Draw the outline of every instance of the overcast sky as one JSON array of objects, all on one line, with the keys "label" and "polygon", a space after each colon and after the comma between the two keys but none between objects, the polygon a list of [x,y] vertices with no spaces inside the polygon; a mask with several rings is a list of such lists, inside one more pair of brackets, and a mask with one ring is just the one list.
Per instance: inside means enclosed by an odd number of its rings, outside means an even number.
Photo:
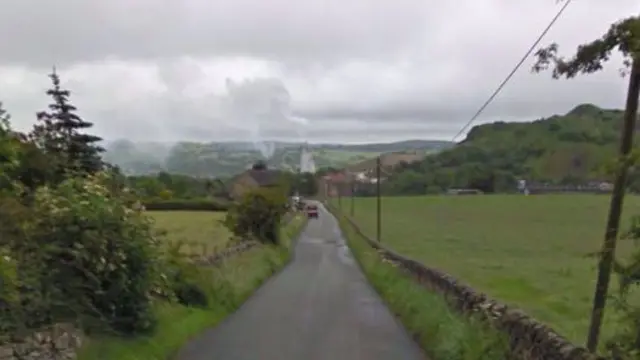
[{"label": "overcast sky", "polygon": [[[136,140],[195,140],[200,141],[274,139],[351,142],[386,141],[414,138],[450,140],[500,83],[559,9],[556,0],[467,0],[445,1],[409,0],[269,0],[121,0],[99,1],[75,0],[1,0],[0,43],[0,98],[14,117],[14,127],[24,130],[32,125],[35,112],[46,106],[47,74],[55,63],[65,86],[73,92],[72,100],[86,120],[93,121],[98,134],[110,139],[125,137]],[[618,73],[622,61],[614,60],[603,73],[574,80],[552,80],[550,74],[530,74],[531,58],[481,117],[479,122],[531,120],[556,113],[565,113],[579,103],[592,103],[605,107],[622,107],[626,85]],[[638,0],[575,0],[542,43],[559,42],[561,53],[570,55],[577,45],[591,40],[603,34],[612,22],[639,12]]]}]

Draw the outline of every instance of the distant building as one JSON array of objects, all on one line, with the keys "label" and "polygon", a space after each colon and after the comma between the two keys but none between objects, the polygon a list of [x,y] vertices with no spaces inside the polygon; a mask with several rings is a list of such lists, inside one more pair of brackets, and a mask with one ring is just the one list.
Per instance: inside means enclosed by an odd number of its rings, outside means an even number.
[{"label": "distant building", "polygon": [[484,194],[483,192],[477,189],[467,189],[453,188],[447,190],[446,194],[451,195],[480,195]]},{"label": "distant building", "polygon": [[527,189],[530,194],[561,193],[601,193],[599,194],[610,193],[613,189],[613,184],[605,181],[591,181],[586,183],[577,185],[560,185],[544,183],[531,183],[527,184]]},{"label": "distant building", "polygon": [[351,196],[351,185],[347,176],[344,172],[336,172],[325,175],[321,178],[320,185],[320,190],[326,197]]},{"label": "distant building", "polygon": [[308,144],[306,144],[301,148],[300,165],[300,171],[304,173],[316,173],[316,166],[315,162],[313,158],[313,154],[309,151]]},{"label": "distant building", "polygon": [[249,169],[231,179],[229,189],[231,197],[236,200],[242,197],[246,192],[259,187],[270,187],[280,185],[281,172],[277,170],[268,169],[265,163],[261,162],[258,162]]}]

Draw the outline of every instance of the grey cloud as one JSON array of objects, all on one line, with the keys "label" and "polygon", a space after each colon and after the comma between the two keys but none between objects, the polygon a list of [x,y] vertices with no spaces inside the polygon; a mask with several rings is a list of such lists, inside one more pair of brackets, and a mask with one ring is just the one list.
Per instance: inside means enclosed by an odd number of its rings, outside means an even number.
[{"label": "grey cloud", "polygon": [[[47,73],[51,64],[56,62],[82,116],[96,124],[96,131],[108,138],[127,137],[145,140],[207,140],[308,137],[309,141],[406,138],[423,137],[450,138],[476,112],[558,8],[554,1],[461,0],[456,2],[387,1],[383,0],[319,1],[274,0],[269,2],[205,0],[167,1],[112,1],[60,0],[56,2],[0,0],[3,16],[0,32],[13,35],[0,38],[0,98],[14,114],[15,124],[24,127],[31,125],[36,111],[46,106]],[[608,107],[622,107],[625,84],[616,74],[616,61],[602,74],[571,81],[553,81],[548,74],[530,75],[530,60],[477,121],[522,121],[565,112],[579,103],[589,102]],[[607,1],[585,0],[573,4],[544,42],[559,41],[562,53],[570,53],[577,44],[593,39],[605,31],[610,22],[636,11],[636,0]],[[306,127],[291,118],[291,114],[309,119]],[[225,80],[231,78],[238,90],[229,92]]]},{"label": "grey cloud", "polygon": [[106,1],[60,0],[54,2],[37,0],[0,0],[4,20],[0,24],[0,33],[12,35],[0,38],[0,62],[49,66],[53,63],[66,64],[98,60],[111,56],[127,59],[153,59],[189,55],[195,56],[226,55],[254,56],[282,60],[337,60],[347,57],[383,57],[408,44],[421,28],[429,9],[426,3],[409,0],[398,0],[391,2],[383,0],[311,1],[272,0],[268,2],[249,0],[222,1],[192,0],[116,0]]}]

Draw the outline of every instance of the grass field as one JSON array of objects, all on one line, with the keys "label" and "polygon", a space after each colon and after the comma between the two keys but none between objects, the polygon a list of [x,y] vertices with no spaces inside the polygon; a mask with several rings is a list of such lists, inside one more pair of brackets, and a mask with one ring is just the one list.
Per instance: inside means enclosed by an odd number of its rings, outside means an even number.
[{"label": "grass field", "polygon": [[155,220],[158,229],[166,232],[165,240],[169,243],[184,242],[183,251],[191,253],[212,253],[228,244],[231,234],[225,226],[219,222],[225,218],[225,212],[191,211],[149,211],[149,215]]},{"label": "grass field", "polygon": [[[609,196],[585,195],[496,196],[448,196],[383,198],[382,241],[396,251],[431,266],[444,270],[497,299],[520,307],[531,315],[548,324],[576,343],[583,343],[586,336],[595,281],[596,259],[586,256],[600,248],[605,225]],[[376,226],[376,213],[375,198],[362,198],[355,201],[355,219],[366,233],[375,236]],[[632,215],[640,214],[640,197],[627,197],[623,216],[626,224]],[[622,257],[632,249],[632,242],[621,242],[617,254]],[[611,310],[604,329],[605,336],[612,332]],[[349,199],[342,199],[342,210],[348,214],[350,209]]]}]

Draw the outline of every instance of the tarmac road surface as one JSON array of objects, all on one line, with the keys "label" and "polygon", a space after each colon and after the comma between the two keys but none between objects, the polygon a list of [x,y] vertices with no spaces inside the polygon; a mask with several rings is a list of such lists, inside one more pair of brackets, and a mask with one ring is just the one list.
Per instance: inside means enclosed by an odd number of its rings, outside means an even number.
[{"label": "tarmac road surface", "polygon": [[286,268],[269,280],[237,311],[216,327],[205,332],[188,343],[178,354],[177,360],[425,360],[422,351],[391,313],[368,283],[352,257],[335,218],[319,203],[319,218],[310,220],[298,241],[292,261]]}]

